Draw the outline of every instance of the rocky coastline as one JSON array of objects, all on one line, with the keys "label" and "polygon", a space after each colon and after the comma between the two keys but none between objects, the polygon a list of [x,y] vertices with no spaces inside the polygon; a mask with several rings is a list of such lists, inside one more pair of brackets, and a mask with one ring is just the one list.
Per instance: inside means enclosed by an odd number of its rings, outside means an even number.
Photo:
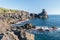
[{"label": "rocky coastline", "polygon": [[26,20],[27,19],[40,18],[48,18],[47,12],[46,12],[44,8],[41,13],[37,14],[35,13],[31,13],[24,11],[19,11],[19,10],[15,12],[10,12],[12,13],[8,12],[4,13],[0,13],[0,19],[5,20],[9,21],[8,22],[13,24],[17,22]]},{"label": "rocky coastline", "polygon": [[25,11],[21,11],[11,12],[5,12],[5,9],[4,12],[6,13],[0,13],[0,34],[4,34],[1,36],[3,36],[1,40],[11,40],[9,39],[14,40],[22,40],[27,38],[25,36],[23,37],[22,38],[20,34],[21,32],[25,35],[25,30],[28,30],[32,28],[34,28],[36,27],[31,25],[33,24],[25,24],[24,26],[18,27],[19,26],[15,27],[12,27],[11,24],[14,24],[18,22],[25,21],[27,19],[40,18],[47,18],[47,14],[43,8],[43,11],[39,14],[30,13]]}]

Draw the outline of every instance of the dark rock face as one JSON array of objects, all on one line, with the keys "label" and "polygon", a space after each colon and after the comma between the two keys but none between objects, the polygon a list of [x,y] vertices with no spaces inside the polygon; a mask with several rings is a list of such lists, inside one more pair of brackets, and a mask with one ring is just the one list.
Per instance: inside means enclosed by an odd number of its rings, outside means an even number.
[{"label": "dark rock face", "polygon": [[45,9],[43,9],[41,13],[39,15],[43,16],[42,15],[44,16],[47,15]]},{"label": "dark rock face", "polygon": [[30,13],[30,18],[38,18],[38,14],[32,13]]},{"label": "dark rock face", "polygon": [[32,13],[30,13],[30,19],[34,18],[34,14]]},{"label": "dark rock face", "polygon": [[44,8],[41,13],[37,14],[33,13],[30,13],[30,17],[33,18],[47,18],[48,16],[46,11],[45,10]]},{"label": "dark rock face", "polygon": [[34,14],[34,17],[37,18],[39,16],[36,14]]},{"label": "dark rock face", "polygon": [[40,18],[47,18],[48,16],[44,8],[40,14],[38,14],[39,19]]}]

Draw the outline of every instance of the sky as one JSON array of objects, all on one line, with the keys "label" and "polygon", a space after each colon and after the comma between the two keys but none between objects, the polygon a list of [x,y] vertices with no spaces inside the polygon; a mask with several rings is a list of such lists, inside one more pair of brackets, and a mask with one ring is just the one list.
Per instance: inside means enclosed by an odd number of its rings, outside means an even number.
[{"label": "sky", "polygon": [[44,9],[45,9],[47,13],[47,14],[52,15],[60,15],[60,0],[0,0],[0,7],[11,9],[15,9],[27,11],[31,13],[37,13],[37,14],[41,12],[43,8]]}]

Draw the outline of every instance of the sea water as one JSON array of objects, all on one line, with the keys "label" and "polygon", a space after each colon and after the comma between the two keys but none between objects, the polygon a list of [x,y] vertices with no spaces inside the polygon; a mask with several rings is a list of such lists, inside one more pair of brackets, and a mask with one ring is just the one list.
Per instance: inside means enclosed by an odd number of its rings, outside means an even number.
[{"label": "sea water", "polygon": [[[49,15],[48,18],[44,19],[39,18],[35,18],[28,21],[31,23],[31,24],[37,27],[50,27],[51,28],[53,26],[57,26],[55,27],[60,28],[60,15]],[[43,32],[40,32],[40,34],[37,34],[33,31],[35,34],[34,33],[35,37],[35,40],[60,40],[60,29],[56,29],[58,30],[52,30],[48,32],[47,31]],[[23,24],[23,23],[22,22],[22,24]],[[20,25],[20,24],[19,23],[19,25]]]},{"label": "sea water", "polygon": [[[55,27],[60,28],[60,15],[48,15],[50,16],[46,19],[41,19],[37,18],[29,20],[30,23],[32,23],[32,25],[43,27],[48,27],[57,26]],[[42,35],[41,33],[39,34],[35,34],[35,40],[60,40],[60,29],[58,30],[59,29],[55,30],[52,30],[48,32],[44,31],[46,32],[42,32]]]},{"label": "sea water", "polygon": [[49,15],[48,18],[44,19],[39,18],[31,19],[29,22],[36,26],[47,26],[52,27],[50,26],[55,26],[59,27],[60,25],[60,15]]}]

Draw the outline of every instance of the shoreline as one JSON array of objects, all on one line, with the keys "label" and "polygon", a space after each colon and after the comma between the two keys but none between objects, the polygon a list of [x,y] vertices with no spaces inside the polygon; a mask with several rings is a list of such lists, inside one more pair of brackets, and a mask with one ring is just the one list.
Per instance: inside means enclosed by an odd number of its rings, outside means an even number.
[{"label": "shoreline", "polygon": [[28,23],[29,21],[29,19],[24,20],[26,21],[21,21],[14,24],[11,24],[11,26],[15,27],[20,25],[21,26],[22,26]]}]

